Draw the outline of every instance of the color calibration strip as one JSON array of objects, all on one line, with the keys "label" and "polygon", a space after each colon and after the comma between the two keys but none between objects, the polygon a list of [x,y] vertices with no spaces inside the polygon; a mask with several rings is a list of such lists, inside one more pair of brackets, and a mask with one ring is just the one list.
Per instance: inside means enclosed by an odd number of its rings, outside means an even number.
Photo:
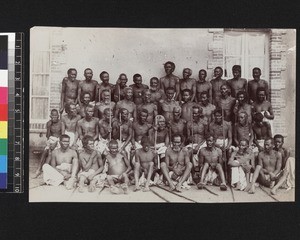
[{"label": "color calibration strip", "polygon": [[8,91],[8,36],[0,36],[0,189],[7,189],[8,167],[7,169],[8,161]]}]

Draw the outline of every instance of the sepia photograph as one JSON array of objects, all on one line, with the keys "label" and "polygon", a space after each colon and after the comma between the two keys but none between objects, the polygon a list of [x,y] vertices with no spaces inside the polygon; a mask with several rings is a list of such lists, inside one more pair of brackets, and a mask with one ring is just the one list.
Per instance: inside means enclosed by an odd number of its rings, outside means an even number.
[{"label": "sepia photograph", "polygon": [[89,28],[33,27],[30,31],[30,65],[29,182],[29,202],[82,202],[187,203],[294,202],[295,198],[296,66],[296,30],[271,28],[164,28]]}]

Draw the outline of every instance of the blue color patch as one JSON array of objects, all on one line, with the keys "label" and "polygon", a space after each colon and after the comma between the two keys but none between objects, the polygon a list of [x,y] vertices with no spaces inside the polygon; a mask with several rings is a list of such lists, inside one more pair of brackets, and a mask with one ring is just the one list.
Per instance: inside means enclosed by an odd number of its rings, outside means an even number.
[{"label": "blue color patch", "polygon": [[7,189],[7,173],[0,173],[0,189]]},{"label": "blue color patch", "polygon": [[7,156],[5,155],[0,155],[0,173],[7,173]]}]

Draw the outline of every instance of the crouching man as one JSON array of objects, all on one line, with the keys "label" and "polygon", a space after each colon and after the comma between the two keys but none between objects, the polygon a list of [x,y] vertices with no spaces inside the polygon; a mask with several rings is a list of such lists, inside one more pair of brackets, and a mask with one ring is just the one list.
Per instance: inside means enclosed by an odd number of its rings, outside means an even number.
[{"label": "crouching man", "polygon": [[[192,164],[190,161],[189,154],[188,150],[184,147],[182,147],[182,136],[175,134],[172,137],[172,146],[167,148],[165,156],[165,162],[161,162],[161,170],[170,187],[170,190],[174,191],[181,192],[182,185],[188,178],[192,168]],[[176,187],[173,182],[173,181],[177,181]]]},{"label": "crouching man", "polygon": [[58,186],[63,182],[67,189],[71,189],[75,187],[77,181],[76,176],[78,169],[79,164],[78,163],[77,152],[69,147],[70,141],[70,137],[64,134],[60,136],[60,148],[53,150],[51,159],[50,164],[43,164],[43,173],[44,171],[43,177],[46,184],[54,186]]},{"label": "crouching man", "polygon": [[206,144],[207,146],[200,149],[199,158],[199,165],[203,165],[202,173],[201,175],[201,179],[197,186],[199,189],[203,189],[207,182],[208,183],[219,185],[220,183],[220,188],[222,191],[226,191],[227,189],[224,172],[222,167],[223,163],[222,156],[222,150],[216,147],[215,146],[215,142],[214,137],[210,135],[206,137]]}]

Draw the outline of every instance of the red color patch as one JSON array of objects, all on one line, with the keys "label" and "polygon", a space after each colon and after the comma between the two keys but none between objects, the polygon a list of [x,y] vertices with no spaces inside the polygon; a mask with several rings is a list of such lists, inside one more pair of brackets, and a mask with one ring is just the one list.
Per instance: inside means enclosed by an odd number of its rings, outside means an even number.
[{"label": "red color patch", "polygon": [[8,121],[8,105],[6,104],[0,104],[0,121]]}]

